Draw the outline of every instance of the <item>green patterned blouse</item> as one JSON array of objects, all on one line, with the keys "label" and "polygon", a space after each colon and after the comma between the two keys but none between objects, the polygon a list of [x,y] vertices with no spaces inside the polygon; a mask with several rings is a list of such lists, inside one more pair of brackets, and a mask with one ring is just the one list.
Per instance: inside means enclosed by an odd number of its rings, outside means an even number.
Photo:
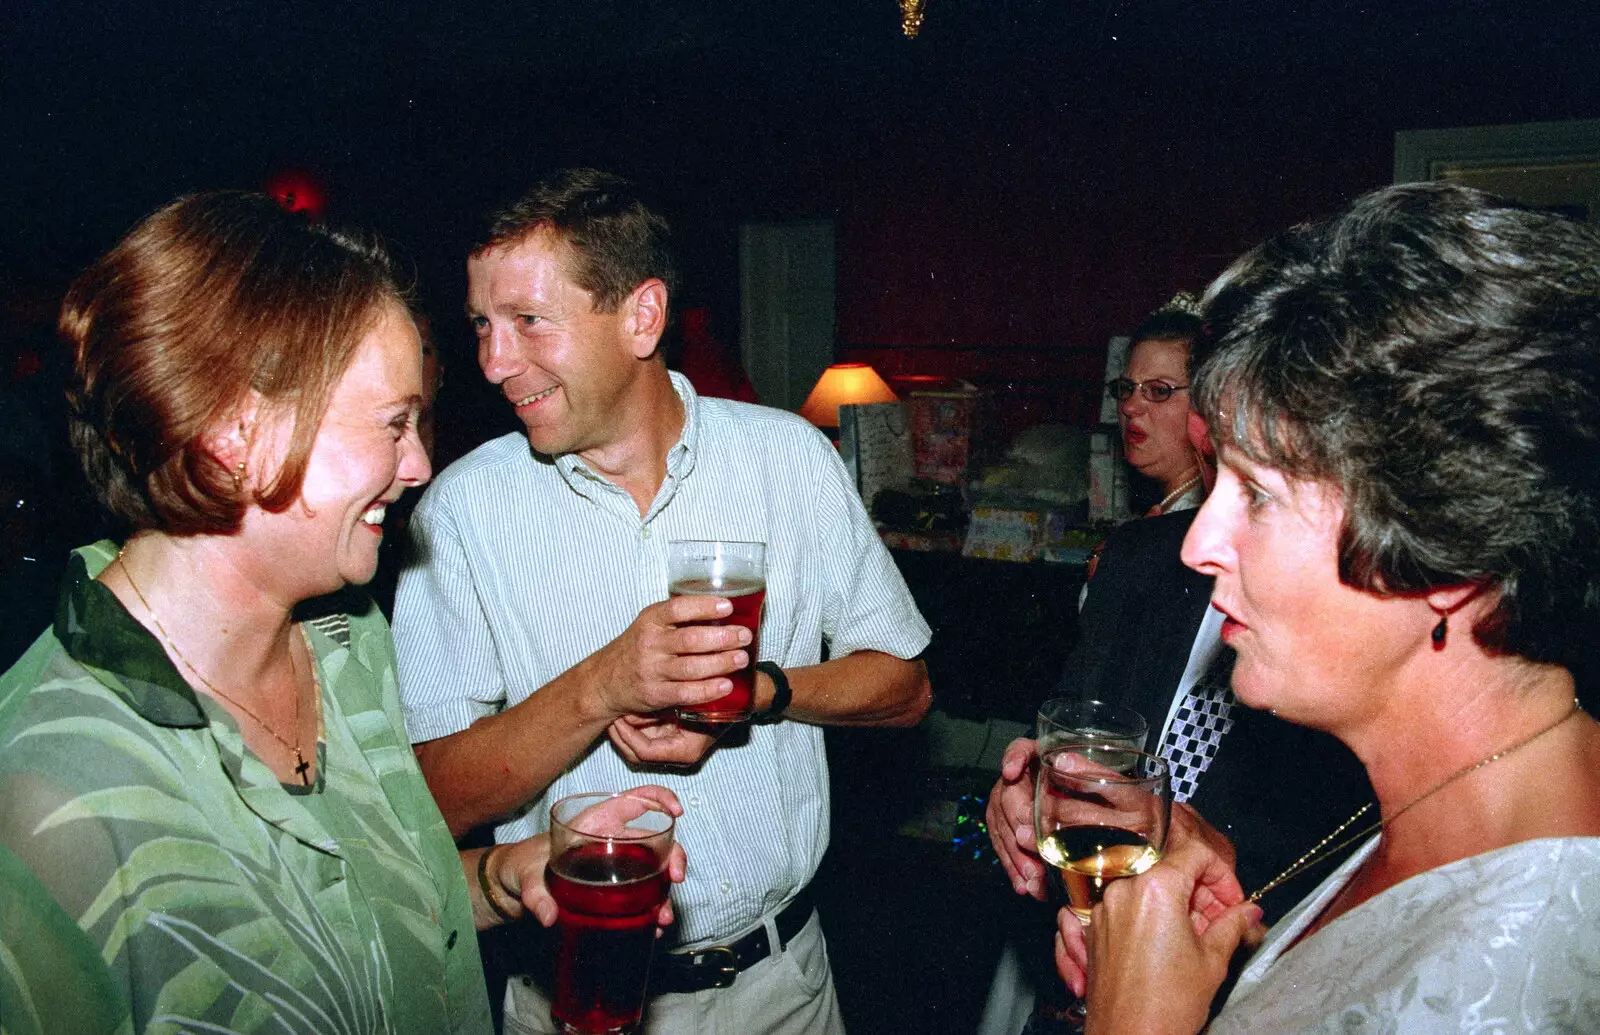
[{"label": "green patterned blouse", "polygon": [[293,794],[244,746],[234,720],[209,698],[191,691],[154,640],[93,577],[116,556],[113,543],[78,550],[52,627],[0,682],[0,1033],[196,1032],[281,1033],[488,1033],[492,1026],[466,882],[452,840],[418,770],[399,712],[391,642],[386,623],[369,603],[333,636],[308,626],[322,681],[325,739],[319,750],[319,782]]}]

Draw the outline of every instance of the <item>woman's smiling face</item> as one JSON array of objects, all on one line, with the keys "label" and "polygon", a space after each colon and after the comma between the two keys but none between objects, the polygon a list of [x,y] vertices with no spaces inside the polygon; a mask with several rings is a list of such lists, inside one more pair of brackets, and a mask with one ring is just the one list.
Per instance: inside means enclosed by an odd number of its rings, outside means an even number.
[{"label": "woman's smiling face", "polygon": [[[311,595],[369,581],[376,572],[384,509],[407,489],[425,484],[432,472],[418,434],[417,418],[421,405],[421,344],[410,315],[397,302],[386,306],[362,339],[335,388],[313,444],[299,498],[280,514],[251,510],[246,523],[274,538],[274,554],[303,576]],[[287,419],[272,424],[264,448],[266,469],[280,462],[288,435]]]}]

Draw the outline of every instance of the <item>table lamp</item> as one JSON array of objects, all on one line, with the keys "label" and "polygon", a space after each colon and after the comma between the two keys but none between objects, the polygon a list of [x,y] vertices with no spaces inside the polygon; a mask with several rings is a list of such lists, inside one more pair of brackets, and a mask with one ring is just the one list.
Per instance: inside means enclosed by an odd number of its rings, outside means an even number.
[{"label": "table lamp", "polygon": [[899,401],[898,397],[887,383],[866,363],[836,363],[825,370],[799,410],[799,415],[836,437],[839,424],[839,409],[840,405]]}]

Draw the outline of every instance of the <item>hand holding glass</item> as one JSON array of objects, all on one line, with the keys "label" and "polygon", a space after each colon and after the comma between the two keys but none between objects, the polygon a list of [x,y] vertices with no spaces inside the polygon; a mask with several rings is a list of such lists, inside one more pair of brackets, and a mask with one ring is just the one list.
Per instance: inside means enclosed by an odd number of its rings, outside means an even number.
[{"label": "hand holding glass", "polygon": [[546,883],[558,907],[559,946],[556,958],[554,1017],[568,1035],[632,1032],[641,1018],[659,911],[669,890],[668,861],[672,851],[675,820],[659,803],[621,792],[570,795],[551,806],[551,852]]},{"label": "hand holding glass", "polygon": [[668,545],[668,588],[670,596],[715,596],[728,598],[734,607],[731,615],[712,624],[740,624],[751,631],[751,641],[746,649],[750,660],[743,669],[727,674],[734,686],[726,696],[697,706],[677,709],[680,719],[715,724],[740,722],[750,719],[753,705],[754,667],[758,657],[760,625],[766,592],[765,569],[765,544],[759,542],[708,541],[671,541]]},{"label": "hand holding glass", "polygon": [[1035,832],[1040,856],[1059,872],[1072,912],[1086,923],[1110,881],[1144,872],[1162,857],[1169,827],[1171,803],[1168,763],[1162,758],[1119,746],[1089,744],[1052,748],[1043,754],[1035,790]]}]

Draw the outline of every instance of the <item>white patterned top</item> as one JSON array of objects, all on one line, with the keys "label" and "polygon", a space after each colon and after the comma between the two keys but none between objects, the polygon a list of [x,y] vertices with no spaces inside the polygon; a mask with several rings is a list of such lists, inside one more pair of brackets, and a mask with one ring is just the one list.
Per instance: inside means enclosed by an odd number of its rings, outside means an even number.
[{"label": "white patterned top", "polygon": [[[669,539],[719,539],[766,542],[768,587],[759,656],[790,668],[817,663],[825,641],[833,658],[868,648],[911,659],[927,647],[929,631],[831,446],[817,430],[792,413],[721,399],[697,397],[685,379],[672,375],[687,414],[683,436],[668,454],[667,477],[643,520],[632,498],[570,455],[556,459],[534,454],[520,432],[490,441],[448,468],[423,495],[411,522],[421,560],[399,578],[394,623],[406,722],[413,742],[441,737],[524,699],[614,638],[648,605],[667,598],[666,552]],[[495,835],[503,842],[542,832],[548,824],[547,802],[574,792],[660,783],[676,792],[687,809],[676,830],[690,861],[687,881],[672,892],[685,945],[711,944],[747,930],[809,883],[828,845],[828,778],[821,728],[789,721],[751,727],[748,743],[718,747],[694,772],[633,771],[604,738]]]},{"label": "white patterned top", "polygon": [[1214,1035],[1237,1033],[1419,1033],[1600,1032],[1600,837],[1544,839],[1520,843],[1433,869],[1394,886],[1334,920],[1291,951],[1287,950],[1339,892],[1377,844],[1376,836],[1272,929],[1209,1031]]}]

